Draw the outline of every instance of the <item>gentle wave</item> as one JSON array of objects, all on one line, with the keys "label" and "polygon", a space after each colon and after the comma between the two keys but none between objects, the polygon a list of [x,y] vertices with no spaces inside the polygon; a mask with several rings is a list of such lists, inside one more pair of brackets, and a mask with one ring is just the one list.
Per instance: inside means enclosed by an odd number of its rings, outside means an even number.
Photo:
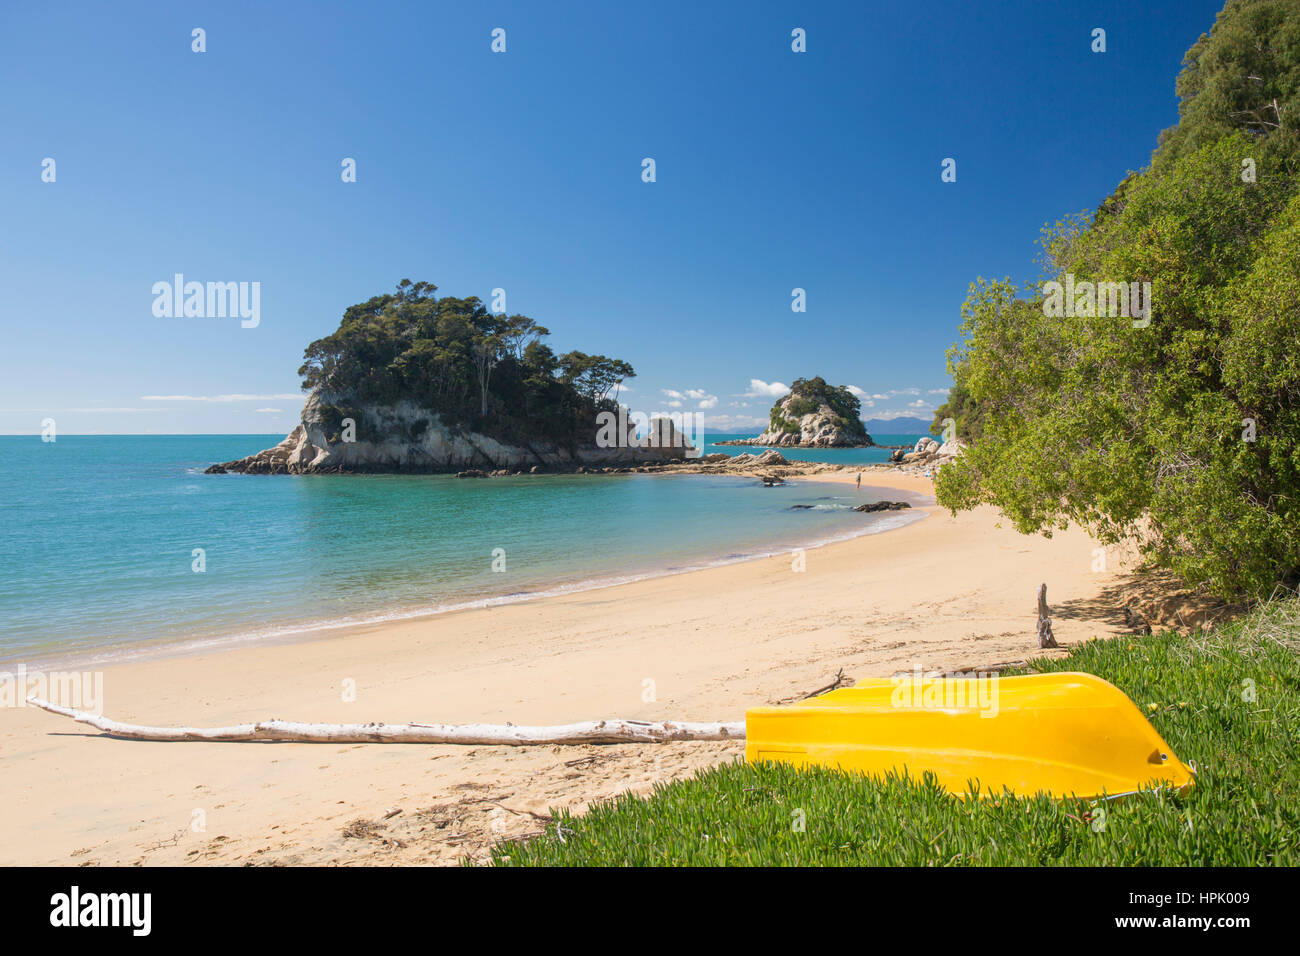
[{"label": "gentle wave", "polygon": [[[790,554],[796,548],[782,548],[744,553],[733,553],[696,564],[666,567],[658,571],[593,578],[558,584],[535,591],[524,591],[443,604],[315,621],[309,620],[273,628],[244,631],[216,637],[115,645],[110,649],[90,649],[71,655],[47,656],[35,655],[24,662],[30,665],[50,667],[56,664],[72,668],[103,666],[178,656],[184,656],[256,643],[288,642],[324,632],[381,625],[430,617],[453,612],[509,605],[575,594]],[[869,523],[860,529],[807,542],[797,547],[811,549],[898,529],[927,518],[926,512],[917,510],[903,513],[895,512],[869,518]],[[0,658],[0,671],[5,662]]]},{"label": "gentle wave", "polygon": [[210,461],[238,458],[270,444],[266,436],[66,436],[51,444],[20,437],[0,437],[0,541],[0,661],[152,653],[163,647],[212,647],[373,624],[567,593],[768,556],[896,527],[916,516],[845,514],[851,505],[872,497],[843,485],[800,479],[774,490],[751,478],[699,475],[522,476],[471,482],[441,476],[217,477],[202,473]]}]

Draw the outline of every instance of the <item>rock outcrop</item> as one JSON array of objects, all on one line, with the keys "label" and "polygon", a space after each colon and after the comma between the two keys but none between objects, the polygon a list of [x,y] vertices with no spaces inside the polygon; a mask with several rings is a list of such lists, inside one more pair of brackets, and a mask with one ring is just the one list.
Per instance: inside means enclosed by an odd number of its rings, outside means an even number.
[{"label": "rock outcrop", "polygon": [[933,438],[927,436],[920,439],[911,451],[904,449],[898,449],[890,456],[889,463],[898,465],[907,471],[927,471],[932,473],[942,466],[958,457],[967,447],[965,443],[955,438],[942,444]]},{"label": "rock outcrop", "polygon": [[791,464],[779,451],[769,450],[757,455],[746,453],[734,456],[716,455],[707,456],[706,460],[711,459],[716,463],[720,459],[734,470],[747,470],[755,468],[767,468],[777,466],[785,466]]},{"label": "rock outcrop", "polygon": [[[791,392],[775,403],[770,413],[769,428],[756,438],[735,440],[718,444],[798,448],[836,448],[871,447],[875,445],[862,422],[857,416],[858,401],[846,392],[842,394],[819,379],[797,380]],[[832,408],[831,402],[839,403],[840,409]]]},{"label": "rock outcrop", "polygon": [[210,466],[207,473],[284,474],[372,473],[461,473],[468,477],[492,471],[576,470],[580,466],[625,466],[658,464],[687,457],[691,450],[683,436],[670,425],[659,431],[656,445],[640,445],[633,434],[607,448],[596,444],[594,427],[592,442],[570,447],[547,442],[507,441],[441,423],[440,416],[411,402],[356,408],[351,429],[342,428],[336,419],[340,398],[313,392],[304,406],[300,424],[278,445],[242,459]]}]

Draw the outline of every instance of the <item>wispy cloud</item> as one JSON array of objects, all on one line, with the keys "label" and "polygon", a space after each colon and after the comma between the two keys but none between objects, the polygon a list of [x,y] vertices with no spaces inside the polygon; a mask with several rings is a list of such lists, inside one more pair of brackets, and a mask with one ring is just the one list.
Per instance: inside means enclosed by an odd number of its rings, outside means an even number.
[{"label": "wispy cloud", "polygon": [[711,432],[756,433],[763,431],[768,423],[766,418],[737,415],[722,414],[708,416],[705,422],[706,429]]},{"label": "wispy cloud", "polygon": [[229,402],[302,400],[304,396],[297,393],[280,393],[276,394],[227,394],[212,396],[169,395],[149,395],[141,396],[140,401],[181,401],[225,403]]},{"label": "wispy cloud", "polygon": [[690,389],[683,391],[671,389],[660,389],[664,395],[673,400],[666,403],[671,407],[681,407],[686,401],[697,402],[700,409],[712,409],[718,405],[718,396],[712,394],[703,389]]},{"label": "wispy cloud", "polygon": [[67,413],[124,413],[143,412],[152,413],[168,410],[156,407],[145,408],[96,406],[83,408],[48,408],[34,409],[6,408],[0,409],[0,413],[25,413],[44,414]]}]

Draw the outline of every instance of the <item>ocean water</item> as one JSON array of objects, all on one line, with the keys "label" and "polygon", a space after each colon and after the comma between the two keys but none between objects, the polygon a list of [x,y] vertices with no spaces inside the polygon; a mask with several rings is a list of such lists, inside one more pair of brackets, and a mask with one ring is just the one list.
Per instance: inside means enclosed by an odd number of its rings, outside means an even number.
[{"label": "ocean water", "polygon": [[[807,449],[778,449],[788,459],[805,461],[826,462],[845,465],[860,465],[886,462],[892,452],[887,448]],[[762,447],[720,445],[716,442],[756,437],[752,434],[709,433],[705,435],[702,454],[725,453],[733,456],[744,453],[760,454],[766,449]],[[872,434],[872,438],[880,445],[905,445],[914,446],[923,434]]]},{"label": "ocean water", "polygon": [[444,476],[207,476],[204,467],[270,447],[282,436],[61,436],[51,444],[32,436],[0,436],[0,662],[105,657],[157,652],[163,645],[210,646],[418,615],[478,604],[504,602],[730,562],[888,529],[922,518],[920,513],[860,514],[851,507],[874,498],[850,487],[803,480],[770,490],[751,478],[688,475],[546,476],[462,480]]}]

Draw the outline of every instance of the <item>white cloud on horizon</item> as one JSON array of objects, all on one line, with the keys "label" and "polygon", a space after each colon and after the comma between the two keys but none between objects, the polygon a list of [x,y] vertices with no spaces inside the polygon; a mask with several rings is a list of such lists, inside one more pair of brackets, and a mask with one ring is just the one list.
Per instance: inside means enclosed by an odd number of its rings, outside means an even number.
[{"label": "white cloud on horizon", "polygon": [[154,413],[172,410],[167,408],[153,407],[142,408],[128,407],[107,407],[101,406],[81,408],[0,408],[0,414],[42,414],[75,413],[132,413],[136,412],[147,413]]},{"label": "white cloud on horizon", "polygon": [[52,411],[63,413],[125,413],[142,412],[151,413],[169,410],[161,408],[106,407],[99,406],[98,407],[80,408],[71,408],[57,409]]},{"label": "white cloud on horizon", "polygon": [[698,402],[698,409],[713,409],[718,403],[718,396],[714,395],[703,389],[689,389],[682,391],[671,389],[661,389],[662,393],[675,401],[665,403],[672,407],[681,407],[685,401]]},{"label": "white cloud on horizon", "polygon": [[[721,414],[708,416],[703,420],[706,431],[714,433],[736,433],[757,435],[767,429],[769,423],[767,419],[742,415]],[[875,421],[886,422],[900,418],[930,418],[929,414],[918,414],[919,409],[913,408],[891,409],[864,417]]]},{"label": "white cloud on horizon", "polygon": [[150,401],[175,401],[218,402],[267,401],[302,400],[306,398],[301,394],[280,393],[276,394],[229,394],[213,396],[169,395],[149,395],[141,396],[139,400]]},{"label": "white cloud on horizon", "polygon": [[708,415],[703,422],[706,432],[719,433],[747,433],[760,434],[768,425],[767,419],[741,415],[721,414],[723,415]]}]

